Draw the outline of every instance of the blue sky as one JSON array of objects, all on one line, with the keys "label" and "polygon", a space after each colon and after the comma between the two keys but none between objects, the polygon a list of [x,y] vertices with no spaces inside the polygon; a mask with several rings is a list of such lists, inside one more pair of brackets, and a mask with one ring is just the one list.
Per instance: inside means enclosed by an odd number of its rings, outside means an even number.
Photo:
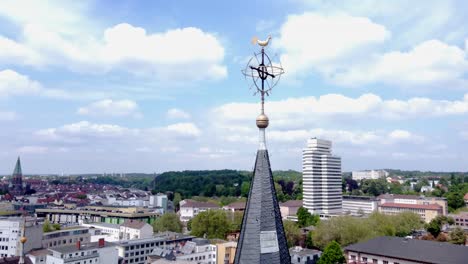
[{"label": "blue sky", "polygon": [[342,157],[343,170],[389,168],[448,171],[466,171],[468,162],[468,29],[467,24],[468,6],[464,1],[313,1],[301,0],[279,1],[63,1],[6,1],[0,3],[0,173],[12,173],[16,156],[21,155],[25,173],[146,172],[193,169],[253,169],[258,134],[254,122],[259,110],[258,98],[253,96],[240,71],[258,47],[251,45],[252,36],[273,37],[267,52],[281,62],[287,72],[268,100],[265,112],[271,117],[267,137],[273,169],[301,169],[301,153],[308,137],[317,137],[333,140],[333,153]]}]

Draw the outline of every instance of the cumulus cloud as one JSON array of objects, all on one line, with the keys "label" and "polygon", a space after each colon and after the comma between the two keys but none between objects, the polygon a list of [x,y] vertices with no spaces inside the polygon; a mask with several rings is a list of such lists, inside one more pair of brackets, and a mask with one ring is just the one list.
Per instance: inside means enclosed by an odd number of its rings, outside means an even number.
[{"label": "cumulus cloud", "polygon": [[172,108],[167,111],[166,116],[171,119],[188,119],[191,117],[190,114],[180,109],[176,108]]},{"label": "cumulus cloud", "polygon": [[153,76],[161,80],[167,80],[176,76],[180,79],[193,81],[211,79],[220,79],[227,76],[227,68],[223,65],[224,49],[220,42],[215,35],[194,27],[179,28],[156,33],[147,33],[145,29],[125,23],[121,23],[105,30],[100,38],[78,36],[65,36],[58,32],[53,31],[36,24],[28,24],[24,26],[22,42],[16,42],[3,36],[0,40],[0,57],[5,63],[34,65],[38,67],[51,66],[65,67],[73,71],[97,74],[113,71],[123,71],[138,75]]},{"label": "cumulus cloud", "polygon": [[37,94],[41,92],[42,88],[41,84],[36,81],[30,79],[28,76],[22,75],[12,70],[4,70],[0,72],[0,97],[4,97],[16,95],[24,95]]},{"label": "cumulus cloud", "polygon": [[142,128],[130,128],[114,124],[98,123],[94,123],[87,121],[81,121],[79,122],[73,123],[53,128],[42,129],[35,132],[36,136],[43,140],[53,141],[73,144],[77,143],[90,142],[98,140],[106,140],[113,141],[117,139],[134,142],[163,142],[170,143],[174,138],[174,140],[182,138],[187,139],[192,139],[200,136],[201,132],[199,128],[194,123],[177,123],[162,127]]},{"label": "cumulus cloud", "polygon": [[[272,126],[290,128],[296,124],[309,124],[314,121],[335,116],[340,117],[366,118],[370,117],[390,119],[404,119],[426,117],[432,117],[452,115],[463,115],[468,114],[468,93],[460,100],[436,100],[428,98],[417,97],[404,100],[395,100],[397,99],[386,100],[375,94],[365,94],[355,98],[349,97],[339,94],[328,94],[318,97],[309,97],[291,98],[283,100],[266,102],[267,113],[273,121]],[[227,124],[232,123],[236,124],[249,122],[258,112],[258,104],[254,103],[229,103],[217,107],[213,110],[216,114],[213,116],[222,116],[221,120]]]},{"label": "cumulus cloud", "polygon": [[333,12],[323,14],[319,13],[306,12],[306,13],[289,16],[280,29],[280,35],[274,46],[282,52],[281,60],[290,78],[299,77],[310,75],[311,70],[319,73],[327,80],[333,83],[346,86],[360,86],[372,83],[381,83],[390,85],[411,86],[433,86],[437,84],[446,84],[455,88],[460,87],[467,82],[466,77],[468,70],[467,49],[453,45],[437,39],[426,40],[411,44],[409,50],[399,50],[386,44],[390,38],[391,33],[385,26],[376,23],[366,17]]},{"label": "cumulus cloud", "polygon": [[359,52],[368,48],[373,45],[381,43],[390,37],[390,32],[383,26],[373,22],[369,19],[365,17],[356,17],[344,14],[335,14],[325,15],[317,13],[307,12],[303,14],[289,16],[280,29],[280,38],[273,44],[284,52],[280,59],[288,73],[295,74],[307,73],[312,69],[323,71],[328,71],[331,66],[344,59],[349,59],[351,53]]},{"label": "cumulus cloud", "polygon": [[172,124],[166,127],[166,128],[169,132],[173,132],[181,136],[188,137],[196,137],[200,136],[201,132],[200,130],[195,124],[191,123],[175,123],[177,124]]},{"label": "cumulus cloud", "polygon": [[409,85],[413,84],[426,85],[433,85],[434,83],[447,82],[462,79],[464,74],[468,73],[468,62],[465,58],[467,53],[462,49],[456,46],[451,46],[438,40],[430,40],[422,43],[407,52],[394,51],[382,54],[369,63],[365,63],[348,68],[350,70],[337,73],[335,77],[337,81],[343,84],[358,85],[375,82],[382,82],[390,84]]},{"label": "cumulus cloud", "polygon": [[381,131],[361,131],[339,130],[316,128],[318,129],[304,130],[286,130],[284,131],[274,130],[268,133],[268,138],[273,141],[278,142],[305,142],[308,138],[315,137],[328,139],[340,143],[356,145],[377,144],[382,145],[391,144],[395,144],[403,142],[416,142],[418,143],[422,141],[423,137],[404,130],[394,130],[389,132]]},{"label": "cumulus cloud", "polygon": [[80,107],[76,112],[81,115],[100,116],[126,117],[128,116],[138,118],[142,116],[140,112],[138,111],[138,107],[137,103],[131,100],[119,100],[106,99],[94,102],[86,106]]},{"label": "cumulus cloud", "polygon": [[55,128],[51,128],[38,130],[35,134],[43,139],[50,140],[68,142],[75,143],[84,141],[90,138],[98,138],[102,139],[109,138],[120,138],[118,137],[137,135],[139,131],[137,130],[131,129],[117,125],[111,124],[102,124],[92,123],[88,121],[80,121],[80,122],[68,124]]}]

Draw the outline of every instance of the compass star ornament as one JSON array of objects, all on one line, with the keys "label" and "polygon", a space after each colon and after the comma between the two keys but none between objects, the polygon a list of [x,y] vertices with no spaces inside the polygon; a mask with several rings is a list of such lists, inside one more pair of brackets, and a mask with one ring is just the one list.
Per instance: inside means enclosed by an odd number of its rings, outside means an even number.
[{"label": "compass star ornament", "polygon": [[251,83],[250,89],[254,88],[255,90],[254,95],[260,94],[261,100],[261,112],[256,121],[257,126],[260,130],[260,145],[261,149],[266,149],[265,142],[265,128],[267,128],[269,124],[269,120],[264,110],[265,95],[270,95],[273,89],[278,83],[284,71],[280,62],[274,64],[270,57],[265,51],[265,49],[269,44],[271,40],[271,35],[266,40],[262,41],[254,38],[254,42],[261,47],[261,51],[257,53],[249,60],[246,66],[242,71],[242,72],[246,79],[251,79],[252,85]]}]

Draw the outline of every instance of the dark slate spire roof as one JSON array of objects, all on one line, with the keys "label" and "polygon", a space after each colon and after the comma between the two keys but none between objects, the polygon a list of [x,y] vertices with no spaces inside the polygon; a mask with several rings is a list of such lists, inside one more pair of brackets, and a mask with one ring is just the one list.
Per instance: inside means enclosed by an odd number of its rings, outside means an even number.
[{"label": "dark slate spire roof", "polygon": [[20,157],[18,157],[15,167],[14,172],[13,170],[13,175],[22,175],[22,171],[21,166]]},{"label": "dark slate spire roof", "polygon": [[263,263],[268,264],[291,263],[287,242],[283,226],[272,175],[268,153],[266,149],[260,149],[257,153],[256,163],[245,212],[243,219],[242,226],[234,263],[239,264],[252,264]]}]

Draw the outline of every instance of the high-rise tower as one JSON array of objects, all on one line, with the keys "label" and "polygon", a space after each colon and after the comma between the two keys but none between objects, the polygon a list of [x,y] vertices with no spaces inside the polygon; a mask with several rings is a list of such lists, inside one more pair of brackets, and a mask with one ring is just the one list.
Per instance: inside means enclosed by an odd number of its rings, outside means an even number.
[{"label": "high-rise tower", "polygon": [[12,179],[11,184],[9,190],[10,194],[15,196],[22,195],[24,194],[22,176],[22,171],[21,166],[20,157],[18,157],[12,176]]},{"label": "high-rise tower", "polygon": [[242,223],[241,231],[236,252],[234,263],[239,264],[254,264],[263,263],[268,264],[291,263],[287,242],[283,226],[272,175],[265,137],[265,130],[269,124],[269,120],[264,111],[264,95],[270,91],[274,84],[265,84],[265,80],[275,78],[278,80],[283,71],[281,67],[273,66],[270,60],[264,51],[264,47],[268,45],[270,38],[266,41],[256,41],[262,48],[260,53],[256,55],[255,60],[251,60],[243,72],[247,76],[253,78],[254,83],[257,88],[257,93],[261,95],[261,112],[256,120],[256,124],[259,129],[259,146],[256,157],[255,166],[245,211]]},{"label": "high-rise tower", "polygon": [[341,164],[341,158],[332,155],[331,151],[332,143],[331,141],[314,138],[307,140],[307,146],[303,151],[303,202],[304,206],[311,213],[327,216],[341,214],[342,210],[342,187]]}]

